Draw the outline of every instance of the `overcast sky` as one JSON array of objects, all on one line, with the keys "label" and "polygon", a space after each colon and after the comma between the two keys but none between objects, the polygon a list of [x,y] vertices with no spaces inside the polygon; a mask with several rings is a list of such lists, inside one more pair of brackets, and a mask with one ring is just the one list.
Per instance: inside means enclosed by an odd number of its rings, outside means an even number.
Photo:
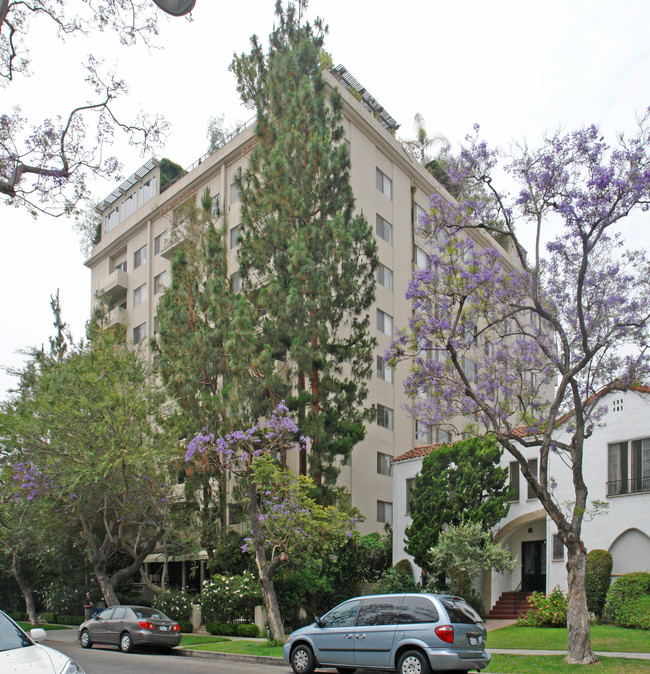
[{"label": "overcast sky", "polygon": [[[402,126],[397,135],[411,138],[414,113],[422,113],[430,134],[441,132],[455,145],[478,121],[487,140],[505,146],[511,138],[535,143],[544,131],[597,123],[610,138],[618,130],[632,131],[636,119],[650,104],[650,4],[645,0],[579,0],[438,2],[434,0],[403,0],[397,4],[344,0],[310,0],[309,16],[321,16],[330,27],[326,45],[336,65],[341,62]],[[130,85],[130,97],[121,104],[124,112],[143,110],[164,114],[172,126],[166,145],[156,152],[187,167],[205,152],[208,118],[224,113],[227,123],[245,122],[252,113],[240,106],[232,73],[227,70],[234,52],[247,51],[253,32],[265,39],[272,28],[275,0],[250,0],[238,3],[198,0],[192,20],[164,19],[157,51],[122,47],[113,36],[58,41],[43,25],[30,32],[34,75],[2,91],[3,112],[18,102],[32,119],[64,113],[87,98],[80,64],[89,52],[115,66]],[[43,217],[33,220],[22,211],[0,206],[1,263],[0,268],[0,366],[20,366],[20,349],[45,343],[53,329],[48,297],[60,289],[64,316],[77,340],[83,336],[90,305],[90,276],[70,221]],[[635,246],[647,248],[650,238],[649,216],[635,218],[626,233]],[[132,147],[116,147],[128,176],[145,161]],[[94,185],[98,199],[108,195],[116,185],[111,181]],[[0,372],[0,398],[14,381]]]}]

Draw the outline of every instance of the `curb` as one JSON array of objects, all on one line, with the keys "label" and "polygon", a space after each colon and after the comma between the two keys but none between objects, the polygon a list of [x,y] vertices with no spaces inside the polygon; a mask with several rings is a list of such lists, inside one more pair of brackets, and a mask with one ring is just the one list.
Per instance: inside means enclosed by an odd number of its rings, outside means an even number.
[{"label": "curb", "polygon": [[282,658],[270,656],[259,656],[242,654],[226,653],[215,651],[204,651],[180,648],[176,647],[173,653],[178,656],[227,661],[242,662],[253,664],[262,664],[280,666],[287,666]]},{"label": "curb", "polygon": [[[486,651],[492,655],[527,655],[550,656],[566,656],[568,651],[554,650],[508,649],[494,649],[488,648]],[[611,658],[623,658],[641,660],[650,660],[650,653],[641,653],[602,651],[594,651],[594,655],[598,657]]]}]

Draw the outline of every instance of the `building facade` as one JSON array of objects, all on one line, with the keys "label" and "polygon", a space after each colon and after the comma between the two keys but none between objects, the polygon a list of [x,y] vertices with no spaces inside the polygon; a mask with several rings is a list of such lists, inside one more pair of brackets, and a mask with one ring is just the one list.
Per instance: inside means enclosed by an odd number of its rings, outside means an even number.
[{"label": "building facade", "polygon": [[[342,125],[351,160],[350,180],[358,212],[362,212],[373,227],[377,243],[379,262],[375,303],[370,314],[371,329],[377,342],[374,371],[367,403],[377,406],[376,422],[368,424],[366,438],[355,447],[349,462],[341,466],[339,483],[349,491],[352,504],[363,513],[362,533],[380,530],[393,520],[393,490],[392,459],[423,442],[454,440],[448,432],[419,425],[407,414],[403,382],[410,366],[406,362],[393,369],[383,364],[383,354],[391,342],[395,329],[407,325],[412,310],[404,296],[415,265],[423,265],[423,244],[415,233],[415,224],[426,209],[433,191],[444,191],[427,170],[408,154],[394,135],[398,125],[346,70],[340,66],[324,76],[328,85],[340,89],[344,104]],[[183,238],[182,231],[174,227],[175,210],[189,199],[197,200],[210,187],[216,224],[227,230],[229,274],[237,282],[240,203],[234,177],[245,166],[255,141],[254,123],[250,122],[233,133],[213,152],[204,156],[171,183],[166,180],[161,162],[152,159],[98,205],[102,220],[102,238],[85,264],[90,268],[93,302],[105,301],[109,310],[108,322],[125,324],[129,341],[141,349],[144,357],[152,358],[147,341],[157,332],[157,303],[170,279],[171,256]],[[479,244],[500,247],[492,238],[478,231],[471,234]]]},{"label": "building facade", "polygon": [[[592,549],[609,550],[613,558],[613,576],[636,571],[650,572],[650,519],[647,515],[650,505],[650,387],[638,386],[627,390],[612,390],[601,398],[595,417],[600,419],[591,436],[585,440],[583,475],[589,491],[589,503],[602,502],[607,506],[593,516],[587,513],[583,523],[583,540],[588,551]],[[557,586],[567,591],[566,554],[554,524],[546,514],[521,473],[519,464],[505,451],[500,464],[509,469],[510,480],[515,492],[508,516],[495,527],[495,541],[506,545],[519,562],[512,574],[487,573],[478,583],[488,609],[506,592],[538,590],[547,593]],[[394,560],[410,558],[404,550],[405,529],[409,524],[408,506],[410,485],[421,467],[424,456],[435,450],[435,446],[416,448],[397,457],[393,465],[395,514],[394,539]],[[569,507],[573,497],[572,472],[557,455],[552,453],[549,460],[549,477],[555,481],[554,497],[564,508]],[[538,456],[534,448],[524,449],[531,468],[536,473]]]}]

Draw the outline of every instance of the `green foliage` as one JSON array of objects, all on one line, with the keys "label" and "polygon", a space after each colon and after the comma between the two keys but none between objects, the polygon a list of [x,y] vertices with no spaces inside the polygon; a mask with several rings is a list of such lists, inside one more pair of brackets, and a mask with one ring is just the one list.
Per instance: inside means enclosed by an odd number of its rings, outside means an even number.
[{"label": "green foliage", "polygon": [[518,619],[517,625],[533,627],[566,627],[567,623],[567,597],[558,586],[547,596],[540,592],[533,592],[528,601],[533,606],[526,615]]},{"label": "green foliage", "polygon": [[622,575],[614,580],[608,590],[604,612],[606,616],[613,620],[618,624],[621,624],[621,615],[628,615],[630,611],[630,605],[634,603],[641,598],[650,595],[650,573],[642,572],[635,572]]},{"label": "green foliage", "polygon": [[611,553],[605,550],[594,549],[587,554],[585,579],[587,606],[589,611],[594,614],[599,621],[602,619],[608,589],[609,589],[613,564]]},{"label": "green foliage", "polygon": [[646,595],[630,600],[623,604],[619,610],[617,620],[618,624],[623,627],[650,630],[650,593]]},{"label": "green foliage", "polygon": [[409,563],[409,567],[402,565],[393,567],[387,570],[376,584],[374,590],[378,594],[389,594],[407,592],[419,592],[419,589],[413,577],[413,571]]},{"label": "green foliage", "polygon": [[52,581],[47,587],[43,593],[43,603],[45,608],[49,611],[57,615],[74,615],[78,613],[83,605],[85,592],[82,588],[76,587],[70,587],[60,581]]},{"label": "green foliage", "polygon": [[240,624],[242,623],[236,625],[236,631],[235,629],[236,636],[252,638],[256,638],[260,637],[259,628],[254,624]]},{"label": "green foliage", "polygon": [[220,623],[210,622],[205,624],[206,631],[213,635],[232,636],[236,636],[236,626],[231,623]]},{"label": "green foliage", "polygon": [[242,617],[251,616],[255,605],[261,602],[261,593],[258,580],[249,571],[239,576],[232,576],[216,575],[204,581],[200,598],[202,614],[205,621],[226,623]]},{"label": "green foliage", "polygon": [[43,618],[46,623],[51,624],[57,624],[57,617],[55,613],[51,612],[44,612],[43,614]]},{"label": "green foliage", "polygon": [[515,566],[515,561],[511,557],[508,548],[500,544],[493,543],[491,532],[484,531],[478,522],[464,522],[457,525],[450,525],[440,534],[437,545],[429,551],[428,564],[435,574],[447,574],[451,591],[462,596],[469,595],[472,582],[480,573],[491,569],[500,573],[511,572]]},{"label": "green foliage", "polygon": [[[354,445],[365,436],[364,422],[372,413],[364,408],[374,355],[374,339],[370,336],[368,311],[374,299],[376,248],[371,228],[363,216],[354,214],[354,200],[349,179],[350,163],[343,137],[341,96],[335,91],[327,92],[321,67],[325,29],[320,21],[300,24],[295,5],[289,4],[285,13],[280,2],[275,6],[279,24],[270,36],[267,54],[254,36],[252,52],[236,56],[231,65],[243,103],[257,110],[256,143],[240,182],[242,228],[240,266],[244,291],[258,319],[256,341],[271,356],[287,354],[280,378],[274,370],[265,370],[260,392],[275,391],[295,413],[300,430],[312,440],[308,470],[321,490],[317,500],[327,501],[326,488],[335,484],[340,457],[348,457]],[[266,279],[260,288],[258,278]]]},{"label": "green foliage", "polygon": [[193,597],[188,593],[182,590],[175,589],[171,589],[160,593],[153,599],[152,606],[160,610],[173,620],[178,621],[189,620],[193,601]]},{"label": "green foliage", "polygon": [[178,620],[179,626],[182,633],[184,633],[188,634],[193,632],[193,627],[192,623],[188,620]]},{"label": "green foliage", "polygon": [[186,173],[182,166],[166,158],[161,159],[159,168],[160,172],[160,191],[162,192],[172,181]]},{"label": "green foliage", "polygon": [[427,572],[432,572],[429,552],[436,544],[445,526],[457,525],[463,522],[476,522],[486,529],[498,523],[509,511],[510,488],[508,484],[508,470],[500,467],[499,463],[503,450],[491,437],[470,439],[435,448],[423,461],[422,469],[414,481],[410,506],[412,522],[406,530],[406,551],[413,555],[416,563]]}]

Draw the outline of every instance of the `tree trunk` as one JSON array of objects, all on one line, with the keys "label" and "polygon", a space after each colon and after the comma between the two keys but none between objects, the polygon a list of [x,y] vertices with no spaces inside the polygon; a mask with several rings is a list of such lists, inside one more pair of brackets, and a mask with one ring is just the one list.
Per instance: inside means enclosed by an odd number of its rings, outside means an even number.
[{"label": "tree trunk", "polygon": [[106,572],[103,570],[95,568],[95,574],[107,606],[112,606],[120,603],[115,592],[113,585]]},{"label": "tree trunk", "polygon": [[33,593],[31,587],[28,583],[23,563],[23,559],[16,550],[12,550],[12,571],[15,578],[23,595],[29,620],[32,625],[37,625],[37,615]]},{"label": "tree trunk", "polygon": [[591,645],[589,618],[589,612],[587,607],[585,587],[586,557],[586,552],[581,541],[567,545],[568,599],[567,617],[568,637],[568,654],[565,660],[570,664],[593,664],[599,661],[594,654]]}]

